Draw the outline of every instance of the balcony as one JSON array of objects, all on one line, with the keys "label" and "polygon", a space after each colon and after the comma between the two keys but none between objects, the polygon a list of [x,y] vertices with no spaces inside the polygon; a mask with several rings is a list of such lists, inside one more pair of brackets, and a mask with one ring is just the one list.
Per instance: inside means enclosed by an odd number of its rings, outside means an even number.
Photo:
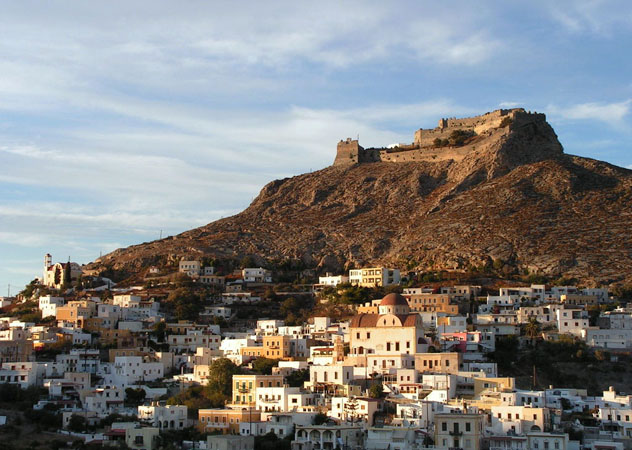
[{"label": "balcony", "polygon": [[457,430],[453,430],[448,433],[452,436],[462,436],[463,432]]},{"label": "balcony", "polygon": [[205,428],[207,429],[211,428],[212,429],[225,429],[229,428],[229,424],[228,423],[218,422],[208,422],[210,423],[205,423]]}]

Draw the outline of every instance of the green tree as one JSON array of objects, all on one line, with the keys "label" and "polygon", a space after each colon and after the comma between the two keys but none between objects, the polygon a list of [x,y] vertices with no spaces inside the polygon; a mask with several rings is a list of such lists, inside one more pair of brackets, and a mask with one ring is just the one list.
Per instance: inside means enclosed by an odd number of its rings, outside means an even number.
[{"label": "green tree", "polygon": [[380,383],[376,384],[373,384],[369,389],[369,397],[371,398],[378,399],[382,397],[383,395],[383,385]]},{"label": "green tree", "polygon": [[321,412],[320,412],[314,416],[313,421],[313,425],[321,425],[325,423],[328,419],[328,416],[325,414]]},{"label": "green tree", "polygon": [[77,279],[76,282],[76,287],[77,291],[79,291],[83,290],[83,278],[81,274],[80,274]]},{"label": "green tree", "polygon": [[525,336],[529,338],[532,345],[533,345],[535,341],[539,336],[541,327],[538,321],[534,318],[530,318],[528,322],[524,327]]},{"label": "green tree", "polygon": [[225,358],[220,358],[213,361],[209,367],[208,383],[205,389],[211,392],[217,392],[230,397],[232,394],[232,376],[241,373],[240,368],[229,359]]},{"label": "green tree", "polygon": [[146,397],[146,393],[144,389],[140,388],[135,389],[129,387],[125,389],[126,403],[129,405],[134,405],[138,406],[144,402]]},{"label": "green tree", "polygon": [[67,289],[71,287],[72,280],[71,279],[71,264],[70,260],[64,265],[64,269],[63,282],[62,289]]},{"label": "green tree", "polygon": [[192,288],[186,287],[181,287],[171,291],[168,296],[166,302],[169,307],[173,312],[177,320],[193,320],[198,318],[200,312],[202,312],[205,299],[203,295],[195,292]]},{"label": "green tree", "polygon": [[273,367],[278,367],[278,360],[271,359],[263,357],[260,357],[255,359],[252,363],[252,367],[253,371],[259,374],[266,375],[271,375]]},{"label": "green tree", "polygon": [[305,381],[309,381],[309,369],[301,369],[290,372],[286,377],[285,382],[291,387],[303,387]]},{"label": "green tree", "polygon": [[165,339],[167,326],[165,321],[161,321],[153,325],[152,331],[158,342],[164,342]]}]

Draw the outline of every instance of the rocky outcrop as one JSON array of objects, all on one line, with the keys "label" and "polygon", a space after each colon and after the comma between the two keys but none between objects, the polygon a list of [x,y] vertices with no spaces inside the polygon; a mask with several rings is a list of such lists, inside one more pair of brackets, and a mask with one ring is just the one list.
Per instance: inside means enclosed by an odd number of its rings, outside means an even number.
[{"label": "rocky outcrop", "polygon": [[131,273],[172,258],[204,255],[235,258],[250,255],[266,260],[295,259],[320,270],[342,270],[352,265],[385,264],[418,269],[465,269],[501,259],[513,268],[576,277],[590,284],[632,280],[632,172],[603,162],[563,154],[555,133],[545,120],[523,121],[514,119],[511,124],[487,129],[469,143],[473,148],[461,159],[408,161],[404,163],[382,162],[336,165],[319,171],[269,183],[247,209],[239,214],[169,238],[116,251],[101,258],[92,267],[107,267]]}]

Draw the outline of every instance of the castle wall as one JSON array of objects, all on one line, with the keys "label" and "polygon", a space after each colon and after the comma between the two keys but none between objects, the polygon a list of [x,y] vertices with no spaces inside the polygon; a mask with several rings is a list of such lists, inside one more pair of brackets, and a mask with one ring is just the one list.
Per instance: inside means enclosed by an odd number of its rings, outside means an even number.
[{"label": "castle wall", "polygon": [[394,152],[387,152],[385,149],[380,152],[381,161],[390,162],[410,162],[431,161],[435,162],[449,160],[461,161],[466,155],[472,151],[473,146],[465,146],[463,147],[422,148],[417,148],[413,150],[406,150]]},{"label": "castle wall", "polygon": [[336,158],[333,165],[350,165],[358,163],[384,161],[388,162],[437,161],[452,160],[459,161],[476,148],[476,142],[460,147],[435,147],[434,142],[437,138],[447,141],[455,130],[473,131],[476,136],[484,139],[496,133],[508,133],[510,128],[500,128],[502,121],[507,117],[511,117],[514,127],[537,121],[546,121],[545,114],[527,112],[520,108],[511,110],[501,109],[479,116],[467,118],[443,118],[439,120],[439,126],[433,129],[420,129],[414,132],[414,142],[409,145],[401,145],[395,148],[383,149],[363,149],[356,140],[347,139],[338,143]]}]

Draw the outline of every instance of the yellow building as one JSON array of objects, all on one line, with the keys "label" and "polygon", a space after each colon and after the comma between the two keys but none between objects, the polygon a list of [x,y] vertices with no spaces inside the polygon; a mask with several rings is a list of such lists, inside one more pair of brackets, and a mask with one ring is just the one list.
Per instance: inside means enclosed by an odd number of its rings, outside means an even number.
[{"label": "yellow building", "polygon": [[281,375],[233,375],[232,384],[233,382],[232,397],[232,405],[236,407],[253,407],[256,403],[256,390],[260,387],[282,387],[284,382],[284,377]]},{"label": "yellow building", "polygon": [[290,336],[284,335],[274,335],[272,336],[263,336],[263,342],[264,352],[263,356],[267,358],[274,359],[282,359],[290,357]]},{"label": "yellow building", "polygon": [[474,378],[474,394],[477,398],[483,391],[487,390],[498,391],[511,390],[515,389],[515,378],[511,377],[498,377],[494,378]]}]

